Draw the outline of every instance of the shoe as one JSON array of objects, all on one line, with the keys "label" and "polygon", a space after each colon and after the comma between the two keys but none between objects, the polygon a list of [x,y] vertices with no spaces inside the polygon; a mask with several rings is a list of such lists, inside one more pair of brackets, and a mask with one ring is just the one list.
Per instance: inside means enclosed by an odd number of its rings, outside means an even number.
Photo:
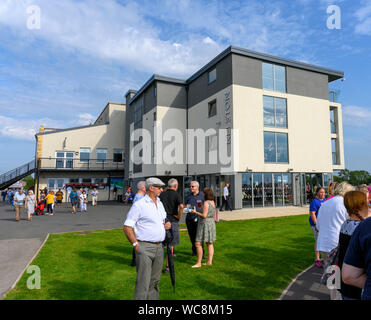
[{"label": "shoe", "polygon": [[165,270],[164,268],[163,273],[169,273],[170,272],[169,267],[165,267]]},{"label": "shoe", "polygon": [[316,260],[315,263],[315,265],[319,268],[323,268],[323,265],[320,260]]},{"label": "shoe", "polygon": [[200,264],[200,266],[196,264],[197,265],[193,265],[192,268],[200,268],[201,266]]},{"label": "shoe", "polygon": [[212,265],[212,264],[205,263],[201,264],[207,266]]},{"label": "shoe", "polygon": [[176,257],[176,254],[171,255],[174,257]]}]

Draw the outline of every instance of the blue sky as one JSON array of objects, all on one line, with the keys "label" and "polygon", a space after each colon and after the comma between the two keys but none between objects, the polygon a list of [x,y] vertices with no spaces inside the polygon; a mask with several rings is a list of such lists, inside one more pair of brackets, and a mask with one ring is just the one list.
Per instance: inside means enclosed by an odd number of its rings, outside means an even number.
[{"label": "blue sky", "polygon": [[[347,0],[233,1],[202,1],[180,0],[176,1],[72,0],[55,1],[47,0],[0,0],[0,173],[4,172],[29,161],[34,157],[35,149],[34,135],[40,126],[63,128],[87,124],[96,118],[108,101],[124,103],[124,95],[128,89],[138,89],[153,73],[182,78],[188,77],[228,46],[232,45],[334,69],[344,71],[346,80],[335,82],[331,87],[341,91],[340,98],[343,107],[344,141],[346,167],[352,170],[363,169],[371,171],[371,137],[367,129],[371,124],[371,7],[371,0]],[[326,11],[329,5],[338,5],[341,11],[341,29],[327,29],[327,20],[330,15]],[[29,29],[26,24],[31,15],[26,11],[31,4],[40,7],[41,29]],[[317,128],[313,125],[313,140]]]}]

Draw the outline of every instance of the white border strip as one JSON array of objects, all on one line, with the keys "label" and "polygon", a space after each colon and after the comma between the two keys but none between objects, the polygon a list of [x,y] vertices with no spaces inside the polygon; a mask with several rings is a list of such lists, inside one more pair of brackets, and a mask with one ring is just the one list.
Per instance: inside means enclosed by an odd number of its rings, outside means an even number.
[{"label": "white border strip", "polygon": [[296,281],[299,277],[313,267],[313,264],[311,265],[306,269],[297,275],[291,282],[287,288],[283,291],[281,295],[277,300],[282,300],[287,293],[291,287]]},{"label": "white border strip", "polygon": [[20,279],[23,275],[26,270],[32,262],[37,256],[45,244],[48,239],[50,234],[48,233],[46,237],[41,245],[37,251],[34,255],[30,260],[24,269],[20,274],[8,291],[4,293],[1,299],[4,299],[9,292],[14,288]]}]

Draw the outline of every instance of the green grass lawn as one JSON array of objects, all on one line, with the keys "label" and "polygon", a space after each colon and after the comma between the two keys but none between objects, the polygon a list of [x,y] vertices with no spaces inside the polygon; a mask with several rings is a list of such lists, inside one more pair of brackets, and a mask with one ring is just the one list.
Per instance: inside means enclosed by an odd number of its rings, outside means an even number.
[{"label": "green grass lawn", "polygon": [[[190,257],[191,247],[187,231],[180,231],[180,245],[175,248],[176,289],[173,293],[169,274],[163,274],[160,283],[160,299],[187,299],[191,300],[206,299],[276,299],[295,276],[312,263],[314,256],[313,250],[314,240],[307,221],[307,215],[289,217],[223,222],[217,223],[217,240],[214,245],[215,251],[213,265],[195,269],[190,268],[196,261],[196,257]],[[132,248],[121,229],[96,231],[86,234],[71,233],[50,235],[49,239],[32,264],[41,267],[41,289],[28,290],[26,284],[29,274],[25,273],[16,286],[6,297],[7,300],[34,299],[68,299],[133,299],[136,274],[135,267],[130,267]]]}]

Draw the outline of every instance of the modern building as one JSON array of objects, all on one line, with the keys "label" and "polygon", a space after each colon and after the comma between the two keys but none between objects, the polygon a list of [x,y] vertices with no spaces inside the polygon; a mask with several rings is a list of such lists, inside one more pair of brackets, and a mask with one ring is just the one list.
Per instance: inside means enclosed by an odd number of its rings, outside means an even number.
[{"label": "modern building", "polygon": [[[344,169],[344,154],[341,104],[329,96],[329,83],[345,77],[343,72],[230,46],[188,79],[175,79],[154,74],[138,91],[130,90],[126,93],[125,153],[128,157],[125,163],[125,183],[135,186],[136,182],[150,176],[157,176],[165,180],[175,176],[186,194],[190,180],[197,179],[202,187],[211,186],[216,193],[219,203],[225,183],[231,183],[233,208],[302,205],[307,203],[309,192],[319,185],[327,187],[332,180],[333,171]],[[150,143],[136,155],[146,136],[136,140],[131,136],[136,129],[146,129],[150,137]],[[160,158],[172,149],[175,160],[177,155],[182,161],[167,162]],[[223,148],[227,150],[226,156],[231,160],[227,167],[220,154]],[[177,129],[182,139],[169,133],[169,129]],[[206,136],[204,145],[196,139]],[[133,163],[137,160],[146,158],[145,163]],[[203,162],[198,160],[205,154],[207,159]],[[192,129],[196,136],[188,135]],[[226,132],[225,138],[220,132]]]},{"label": "modern building", "polygon": [[122,196],[122,190],[124,174],[124,142],[125,104],[109,102],[94,123],[85,126],[63,129],[41,128],[36,135],[36,154],[35,187],[37,191],[45,188],[56,191],[61,188],[64,193],[64,201],[67,201],[67,193],[68,187],[81,187],[86,188],[99,187],[99,200],[113,200],[113,189],[115,185]]}]

